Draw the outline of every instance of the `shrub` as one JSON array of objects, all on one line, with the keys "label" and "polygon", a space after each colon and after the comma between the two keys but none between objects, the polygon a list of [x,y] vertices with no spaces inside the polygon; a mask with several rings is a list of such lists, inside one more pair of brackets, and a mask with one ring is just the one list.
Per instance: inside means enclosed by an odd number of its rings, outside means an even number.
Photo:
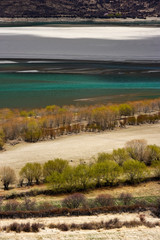
[{"label": "shrub", "polygon": [[10,223],[9,229],[10,231],[14,231],[18,233],[22,232],[21,231],[21,225],[16,222],[15,222],[11,224]]},{"label": "shrub", "polygon": [[51,160],[50,160],[44,164],[43,169],[43,175],[45,179],[53,174],[53,172],[56,172],[61,174],[64,170],[67,166],[68,168],[69,163],[68,165],[68,161],[58,158],[57,159]]},{"label": "shrub", "polygon": [[8,190],[9,189],[9,185],[14,183],[16,179],[16,177],[15,173],[13,169],[9,167],[3,167],[0,169],[0,173],[1,181],[4,187],[4,190]]},{"label": "shrub", "polygon": [[121,117],[122,115],[125,116],[130,116],[131,115],[133,111],[132,107],[128,104],[120,104],[119,107],[119,113]]},{"label": "shrub", "polygon": [[120,195],[120,199],[121,199],[124,205],[129,205],[131,202],[132,198],[132,194],[128,193],[121,193]]},{"label": "shrub", "polygon": [[31,226],[29,222],[27,223],[25,223],[21,224],[21,227],[22,231],[27,232],[31,232]]},{"label": "shrub", "polygon": [[30,198],[25,197],[24,200],[21,205],[21,209],[25,211],[28,210],[26,211],[31,210],[35,210],[36,208],[36,201],[34,200],[28,199]]},{"label": "shrub", "polygon": [[85,205],[86,201],[86,198],[83,194],[77,193],[74,194],[67,197],[62,201],[62,205],[63,207],[72,208],[78,208]]},{"label": "shrub", "polygon": [[135,125],[136,123],[136,118],[134,117],[128,117],[127,119],[128,125]]},{"label": "shrub", "polygon": [[47,201],[43,202],[38,205],[38,209],[41,210],[50,210],[54,208],[53,204],[52,204],[49,202],[45,202]]},{"label": "shrub", "polygon": [[112,154],[107,153],[103,152],[101,153],[99,153],[97,158],[97,162],[103,162],[107,160],[113,160],[112,155]]},{"label": "shrub", "polygon": [[9,202],[8,200],[4,206],[4,210],[7,211],[16,211],[18,209],[19,205],[19,203],[15,200],[9,200]]},{"label": "shrub", "polygon": [[94,202],[95,200],[95,204],[97,207],[101,207],[112,206],[114,205],[114,201],[111,195],[107,194],[100,194],[102,195],[98,195],[95,199]]},{"label": "shrub", "polygon": [[155,145],[149,145],[147,146],[148,152],[148,159],[147,164],[150,165],[152,164],[152,161],[160,161],[160,147]]},{"label": "shrub", "polygon": [[140,162],[136,160],[131,159],[124,162],[123,167],[125,173],[131,183],[140,182],[144,177],[147,172],[147,168],[145,164],[142,162]]},{"label": "shrub", "polygon": [[128,141],[126,144],[126,149],[129,154],[129,155],[132,159],[137,160],[142,162],[146,162],[148,158],[147,143],[147,141],[143,139],[138,140],[136,139],[134,140]]},{"label": "shrub", "polygon": [[3,199],[4,198],[0,196],[0,212],[2,209]]},{"label": "shrub", "polygon": [[40,124],[38,124],[38,122],[34,120],[32,120],[28,122],[26,127],[23,130],[23,139],[27,142],[37,142],[42,136],[42,132]]},{"label": "shrub", "polygon": [[78,186],[84,190],[88,189],[87,188],[87,186],[91,178],[91,170],[90,166],[89,166],[85,164],[80,164],[75,168],[76,184],[76,185],[80,185]]},{"label": "shrub", "polygon": [[4,145],[5,135],[2,129],[0,129],[0,150],[2,150]]},{"label": "shrub", "polygon": [[104,173],[105,185],[109,185],[112,186],[117,183],[118,179],[118,178],[122,172],[122,168],[115,162],[110,160],[105,162],[104,163]]},{"label": "shrub", "polygon": [[37,185],[38,184],[39,184],[42,174],[42,168],[40,164],[38,163],[27,163],[21,170],[19,174],[21,175],[19,176],[23,179],[25,179],[29,182],[27,183],[29,186],[32,185],[34,179]]},{"label": "shrub", "polygon": [[151,166],[154,168],[154,172],[156,177],[160,178],[160,161],[156,160],[153,161]]},{"label": "shrub", "polygon": [[36,223],[33,223],[31,226],[32,232],[39,232],[39,229],[41,225]]},{"label": "shrub", "polygon": [[129,160],[129,153],[125,150],[127,149],[122,148],[118,148],[120,149],[114,150],[113,151],[112,157],[113,155],[113,160],[121,166],[123,165],[123,162],[127,160],[128,158]]},{"label": "shrub", "polygon": [[58,227],[61,231],[68,231],[69,230],[69,226],[67,224],[63,223],[64,224],[59,224]]}]

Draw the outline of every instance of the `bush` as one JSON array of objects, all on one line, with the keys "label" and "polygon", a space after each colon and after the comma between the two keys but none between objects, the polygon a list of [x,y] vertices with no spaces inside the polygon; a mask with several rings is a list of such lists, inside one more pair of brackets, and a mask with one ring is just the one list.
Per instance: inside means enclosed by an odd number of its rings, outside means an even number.
[{"label": "bush", "polygon": [[103,162],[107,160],[113,160],[112,155],[112,154],[107,153],[103,152],[98,154],[97,161],[98,163]]},{"label": "bush", "polygon": [[67,224],[63,223],[64,224],[59,224],[58,227],[61,231],[68,231],[69,230],[69,226]]},{"label": "bush", "polygon": [[5,135],[2,129],[0,129],[0,150],[2,150],[4,145]]},{"label": "bush", "polygon": [[32,185],[34,179],[37,185],[38,183],[39,185],[42,174],[42,169],[41,164],[37,163],[27,163],[21,170],[19,174],[21,178],[21,179],[25,179],[29,182],[26,184],[30,186],[31,185]]},{"label": "bush", "polygon": [[135,139],[134,140],[128,141],[126,144],[126,149],[132,159],[144,162],[148,159],[147,142],[146,140],[142,139],[139,140]]},{"label": "bush", "polygon": [[114,201],[111,195],[107,194],[100,194],[102,195],[98,195],[95,199],[94,201],[96,206],[98,207],[102,207],[113,206],[114,205]]},{"label": "bush", "polygon": [[25,211],[27,210],[27,211],[31,210],[35,210],[36,208],[36,201],[34,200],[28,199],[30,198],[25,197],[24,200],[21,205],[21,209]]},{"label": "bush", "polygon": [[4,190],[8,190],[9,189],[9,185],[14,183],[16,179],[16,177],[15,173],[13,169],[9,167],[3,167],[0,169],[0,173],[1,181],[4,187]]},{"label": "bush", "polygon": [[40,224],[34,223],[31,225],[32,232],[39,232]]},{"label": "bush", "polygon": [[147,146],[148,154],[148,158],[147,165],[151,165],[153,161],[160,161],[160,147],[155,145],[149,145]]},{"label": "bush", "polygon": [[154,168],[154,172],[156,177],[160,178],[160,161],[159,160],[155,160],[153,161],[151,166]]},{"label": "bush", "polygon": [[47,201],[40,203],[38,206],[38,210],[41,210],[39,211],[44,210],[50,210],[54,208],[53,204],[52,204],[49,202],[45,202]]},{"label": "bush", "polygon": [[122,200],[122,203],[125,205],[129,205],[131,202],[132,198],[132,194],[128,193],[121,193],[120,196],[120,200]]},{"label": "bush", "polygon": [[116,150],[113,150],[113,155],[112,153],[113,159],[113,160],[121,166],[123,165],[123,162],[129,159],[129,153],[125,150],[127,149],[121,148],[120,148]]},{"label": "bush", "polygon": [[86,198],[83,194],[77,193],[74,194],[69,196],[65,198],[62,202],[62,205],[63,207],[72,208],[70,209],[74,208],[78,208],[84,206],[86,203]]},{"label": "bush", "polygon": [[10,223],[9,229],[10,231],[14,231],[18,233],[22,232],[21,231],[21,225],[16,222],[15,222],[11,224]]},{"label": "bush", "polygon": [[68,167],[69,163],[68,165],[68,161],[58,158],[57,159],[51,160],[50,160],[44,164],[43,169],[43,175],[45,179],[48,177],[49,177],[54,173],[52,172],[56,172],[60,174],[63,172],[66,167]]},{"label": "bush", "polygon": [[128,104],[122,104],[120,105],[119,106],[119,112],[120,116],[130,116],[132,114],[133,110],[133,108]]},{"label": "bush", "polygon": [[76,179],[75,179],[78,186],[79,187],[84,190],[86,190],[91,179],[91,170],[90,166],[89,166],[85,164],[79,164],[75,169],[75,173]]},{"label": "bush", "polygon": [[17,211],[18,207],[19,207],[19,203],[15,200],[11,200],[7,201],[7,202],[4,206],[4,210],[7,211]]},{"label": "bush", "polygon": [[41,127],[38,123],[37,121],[33,120],[28,122],[26,127],[23,130],[23,139],[27,142],[37,142],[42,136],[42,132]]},{"label": "bush", "polygon": [[123,167],[125,173],[128,178],[128,179],[130,182],[131,183],[139,182],[143,179],[147,172],[147,168],[145,164],[142,162],[140,162],[136,160],[131,159],[124,162]]},{"label": "bush", "polygon": [[0,212],[2,209],[3,199],[4,198],[0,196]]}]

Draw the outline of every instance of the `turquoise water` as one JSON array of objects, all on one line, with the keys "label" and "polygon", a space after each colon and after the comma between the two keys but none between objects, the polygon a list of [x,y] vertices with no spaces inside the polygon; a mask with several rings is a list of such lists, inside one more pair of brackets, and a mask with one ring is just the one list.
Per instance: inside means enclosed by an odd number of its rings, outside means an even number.
[{"label": "turquoise water", "polygon": [[0,72],[0,107],[18,107],[22,108],[43,107],[52,104],[62,105],[69,104],[78,104],[76,105],[89,104],[102,103],[115,102],[119,103],[128,100],[136,100],[140,99],[160,97],[160,73],[153,72],[151,73],[141,73],[137,72],[118,74],[113,73],[104,75],[100,74],[93,75],[89,74],[66,74],[44,73],[16,73]]}]

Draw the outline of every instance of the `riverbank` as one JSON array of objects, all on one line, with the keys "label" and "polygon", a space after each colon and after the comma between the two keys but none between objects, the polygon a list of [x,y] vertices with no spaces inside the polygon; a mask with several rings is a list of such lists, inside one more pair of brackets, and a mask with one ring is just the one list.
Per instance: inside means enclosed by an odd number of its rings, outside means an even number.
[{"label": "riverbank", "polygon": [[12,58],[31,59],[36,58],[42,59],[85,60],[120,61],[118,62],[127,61],[155,61],[160,60],[159,47],[160,33],[159,28],[151,27],[136,27],[132,28],[128,26],[98,26],[94,27],[90,26],[72,27],[65,27],[61,26],[57,27],[49,26],[45,27],[39,26],[32,26],[28,27],[0,27],[0,34],[1,41],[0,48],[0,54],[1,58]]},{"label": "riverbank", "polygon": [[10,23],[64,23],[62,24],[69,23],[77,23],[81,24],[86,23],[92,23],[94,24],[101,23],[105,24],[110,23],[141,23],[160,23],[160,17],[150,17],[143,19],[145,18],[43,18],[39,17],[41,18],[0,18],[0,23],[5,23],[3,24]]}]

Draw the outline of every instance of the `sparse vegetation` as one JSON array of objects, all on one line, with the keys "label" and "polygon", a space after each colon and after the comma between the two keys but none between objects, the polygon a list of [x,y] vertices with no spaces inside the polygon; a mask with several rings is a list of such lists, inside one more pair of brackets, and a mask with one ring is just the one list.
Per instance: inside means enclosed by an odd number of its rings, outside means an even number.
[{"label": "sparse vegetation", "polygon": [[53,139],[62,135],[72,133],[77,134],[80,132],[97,132],[107,130],[112,130],[118,127],[124,127],[128,124],[129,125],[143,124],[146,123],[153,124],[159,121],[160,117],[160,99],[154,100],[147,100],[143,101],[129,102],[124,104],[100,105],[82,107],[70,106],[65,106],[61,107],[54,105],[48,106],[43,109],[33,109],[28,111],[26,110],[21,111],[17,109],[0,109],[0,150],[2,150],[4,143],[8,141],[13,140],[32,142],[36,142],[40,140]]}]

